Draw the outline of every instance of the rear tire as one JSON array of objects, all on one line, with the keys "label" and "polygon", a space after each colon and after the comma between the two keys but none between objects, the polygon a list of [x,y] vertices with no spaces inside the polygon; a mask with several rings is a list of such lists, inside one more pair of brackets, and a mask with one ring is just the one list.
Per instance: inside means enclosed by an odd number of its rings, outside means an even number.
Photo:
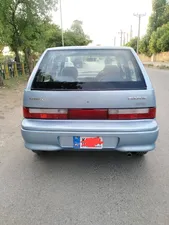
[{"label": "rear tire", "polygon": [[40,151],[32,150],[32,152],[39,156],[40,156],[46,153],[45,151]]},{"label": "rear tire", "polygon": [[136,156],[138,156],[142,157],[148,153],[149,152],[136,152],[136,154],[135,152]]}]

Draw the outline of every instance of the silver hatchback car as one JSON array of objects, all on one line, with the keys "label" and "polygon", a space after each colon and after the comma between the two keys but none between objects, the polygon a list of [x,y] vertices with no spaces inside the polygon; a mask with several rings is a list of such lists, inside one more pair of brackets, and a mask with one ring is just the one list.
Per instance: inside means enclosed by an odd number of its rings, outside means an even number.
[{"label": "silver hatchback car", "polygon": [[[58,151],[62,150],[85,151],[93,150],[106,151],[118,151],[125,152],[130,155],[134,153],[142,155],[155,149],[155,143],[158,137],[159,129],[156,120],[156,102],[154,90],[144,67],[134,50],[126,47],[115,48],[111,47],[86,47],[61,47],[48,49],[44,52],[31,75],[24,93],[23,110],[24,117],[21,129],[26,148],[38,154],[47,151]],[[74,62],[78,58],[83,59],[83,67],[77,68]],[[67,58],[70,58],[73,65],[70,66],[65,63]]]}]

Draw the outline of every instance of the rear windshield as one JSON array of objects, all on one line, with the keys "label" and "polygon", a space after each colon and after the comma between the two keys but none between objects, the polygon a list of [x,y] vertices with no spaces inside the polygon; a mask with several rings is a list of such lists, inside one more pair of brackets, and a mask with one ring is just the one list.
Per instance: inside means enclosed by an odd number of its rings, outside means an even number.
[{"label": "rear windshield", "polygon": [[93,49],[81,50],[76,49],[74,50],[48,50],[41,62],[32,84],[32,89],[35,90],[114,90],[121,89],[119,90],[134,89],[146,89],[146,85],[141,71],[135,58],[131,51],[126,49],[124,50],[120,50]]}]

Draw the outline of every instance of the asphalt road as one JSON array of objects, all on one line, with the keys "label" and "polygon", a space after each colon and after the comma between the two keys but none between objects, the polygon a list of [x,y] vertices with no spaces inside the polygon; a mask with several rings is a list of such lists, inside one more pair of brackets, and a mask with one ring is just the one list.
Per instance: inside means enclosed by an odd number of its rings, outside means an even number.
[{"label": "asphalt road", "polygon": [[22,116],[20,103],[21,99],[21,93],[18,93],[18,99],[15,106],[10,108],[10,102],[6,103],[7,112],[3,115],[2,108],[2,103],[0,110],[0,171],[0,225],[97,225],[169,225],[169,124],[168,120],[169,112],[169,71],[148,69],[152,81],[156,91],[158,111],[158,120],[160,127],[160,135],[157,144],[156,150],[142,158],[127,158],[126,155],[115,153],[86,153],[68,152],[52,153],[43,158],[39,158],[24,148],[22,139],[20,133],[20,123]]}]

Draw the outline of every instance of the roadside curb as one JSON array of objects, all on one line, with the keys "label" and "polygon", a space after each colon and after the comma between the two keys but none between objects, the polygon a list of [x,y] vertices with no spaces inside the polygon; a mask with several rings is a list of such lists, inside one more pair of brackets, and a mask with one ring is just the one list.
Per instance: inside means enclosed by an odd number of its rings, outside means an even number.
[{"label": "roadside curb", "polygon": [[151,64],[143,63],[144,66],[150,68],[154,68],[166,70],[169,70],[169,65],[165,65],[157,64],[156,65],[149,63]]}]

